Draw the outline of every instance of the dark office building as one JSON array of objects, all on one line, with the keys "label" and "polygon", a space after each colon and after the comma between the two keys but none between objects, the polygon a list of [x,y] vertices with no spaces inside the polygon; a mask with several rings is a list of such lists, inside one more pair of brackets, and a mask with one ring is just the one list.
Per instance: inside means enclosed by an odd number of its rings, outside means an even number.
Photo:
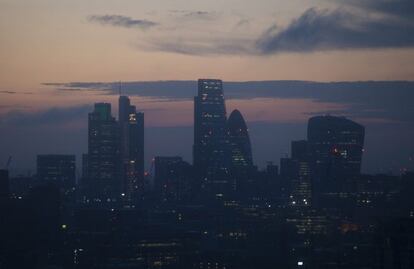
[{"label": "dark office building", "polygon": [[309,160],[309,149],[308,142],[305,140],[299,140],[295,141],[292,141],[291,144],[291,155],[292,159],[296,160],[300,160],[305,161]]},{"label": "dark office building", "polygon": [[279,166],[274,164],[272,163],[274,162],[268,162],[266,166],[266,171],[268,175],[273,179],[271,180],[277,180],[279,173]]},{"label": "dark office building", "polygon": [[133,196],[143,192],[144,184],[144,113],[137,113],[136,108],[130,104],[130,99],[126,96],[119,96],[119,116],[120,138],[120,152],[121,160],[120,173],[122,180],[122,189],[123,191],[129,199]]},{"label": "dark office building", "polygon": [[311,202],[312,194],[311,175],[309,162],[297,160],[293,160],[294,170],[295,168],[294,174],[291,180],[291,185],[290,200],[292,206],[310,206]]},{"label": "dark office building", "polygon": [[280,173],[281,189],[282,189],[284,193],[286,193],[290,194],[291,190],[291,182],[295,174],[295,168],[294,161],[290,158],[286,157],[280,159]]},{"label": "dark office building", "polygon": [[253,168],[250,175],[249,174],[248,188],[252,190],[259,187],[261,197],[277,197],[277,199],[281,199],[281,190],[282,186],[281,181],[279,175],[279,166],[268,160],[265,170],[261,171],[257,171],[257,167],[253,165]]},{"label": "dark office building", "polygon": [[10,187],[8,170],[0,169],[0,199],[3,198],[8,198],[8,197],[10,193]]},{"label": "dark office building", "polygon": [[75,187],[76,183],[76,159],[75,155],[37,155],[37,175],[39,182],[50,182],[57,183],[57,185],[67,189]]},{"label": "dark office building", "polygon": [[88,154],[82,154],[82,180],[87,178],[88,172]]},{"label": "dark office building", "polygon": [[290,186],[290,198],[292,206],[310,206],[312,194],[311,175],[311,167],[309,155],[309,148],[307,140],[299,140],[297,141],[292,141],[291,146],[291,160],[292,170]]},{"label": "dark office building", "polygon": [[192,177],[191,176],[191,166],[187,162],[183,161],[181,157],[162,157],[158,156],[154,158],[154,186],[155,192],[159,198],[163,201],[175,201],[180,200],[188,195],[190,190],[192,190],[191,181]]},{"label": "dark office building", "polygon": [[198,94],[194,99],[194,135],[193,162],[195,169],[201,182],[202,187],[211,193],[217,196],[221,196],[232,188],[229,176],[229,168],[231,160],[229,152],[229,147],[226,134],[226,111],[222,84],[222,80],[206,79],[198,79]]},{"label": "dark office building", "polygon": [[[376,234],[376,251],[371,252],[378,257],[373,257],[370,259],[376,258],[375,260],[378,264],[378,268],[391,268],[408,269],[414,267],[414,255],[412,246],[414,239],[414,221],[412,217],[410,218],[390,219],[386,222],[381,223],[377,229]],[[372,261],[364,257],[364,261]]]},{"label": "dark office building", "polygon": [[360,174],[365,130],[361,125],[343,117],[325,116],[317,116],[310,119],[308,123],[308,138],[310,154],[312,161],[311,165],[313,181],[319,189],[339,184],[356,177]]},{"label": "dark office building", "polygon": [[60,262],[60,255],[63,247],[61,233],[61,219],[60,210],[62,207],[60,195],[61,193],[57,185],[50,183],[44,183],[37,186],[32,186],[25,197],[18,197],[18,199],[11,199],[7,202],[0,201],[0,268],[62,268],[56,265]]},{"label": "dark office building", "polygon": [[35,176],[21,175],[17,175],[17,176],[10,178],[9,183],[10,181],[10,194],[15,197],[24,197],[29,191],[31,189],[40,184],[42,184],[43,183],[38,180],[37,181]]},{"label": "dark office building", "polygon": [[131,106],[130,100],[128,96],[119,96],[119,105],[118,110],[119,108],[119,113],[118,115],[120,124],[123,123],[127,122],[129,118],[129,115],[135,111],[135,107],[133,106]]},{"label": "dark office building", "polygon": [[95,201],[113,201],[120,197],[121,190],[121,182],[119,178],[119,173],[118,126],[116,120],[111,114],[111,105],[108,103],[96,103],[93,112],[89,113],[88,130],[88,158],[87,193],[87,197]]}]

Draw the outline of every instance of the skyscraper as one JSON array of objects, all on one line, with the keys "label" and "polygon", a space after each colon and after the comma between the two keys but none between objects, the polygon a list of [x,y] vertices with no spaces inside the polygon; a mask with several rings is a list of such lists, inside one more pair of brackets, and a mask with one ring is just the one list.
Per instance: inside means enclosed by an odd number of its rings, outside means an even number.
[{"label": "skyscraper", "polygon": [[253,165],[252,156],[251,145],[247,126],[242,115],[239,110],[235,109],[230,115],[227,124],[227,130],[231,153],[231,157],[232,167],[250,167]]},{"label": "skyscraper", "polygon": [[311,174],[309,153],[308,144],[306,140],[299,140],[297,141],[292,141],[291,146],[291,152],[292,172],[290,184],[290,206],[310,206],[311,202],[312,195]]},{"label": "skyscraper", "polygon": [[251,145],[247,127],[243,117],[239,110],[236,109],[231,113],[227,122],[227,132],[229,143],[231,159],[231,171],[232,177],[234,181],[234,188],[237,190],[247,190],[249,183],[253,183],[250,179],[253,165],[252,156]]},{"label": "skyscraper", "polygon": [[357,123],[343,117],[325,116],[317,116],[309,119],[308,128],[308,138],[310,154],[312,161],[311,167],[312,171],[313,182],[317,185],[318,189],[338,184],[347,180],[351,179],[360,174],[365,130],[363,126]]},{"label": "skyscraper", "polygon": [[130,104],[130,99],[126,96],[119,96],[119,116],[120,138],[120,150],[121,160],[120,173],[122,180],[122,189],[128,198],[132,198],[133,195],[142,193],[144,186],[144,114],[136,111],[136,107]]},{"label": "skyscraper", "polygon": [[108,103],[96,103],[93,112],[89,113],[88,130],[88,155],[87,196],[94,201],[113,201],[118,199],[121,191],[121,184],[119,176],[119,165],[118,126],[116,120],[111,114],[111,105]]},{"label": "skyscraper", "polygon": [[193,162],[196,172],[201,180],[202,187],[211,192],[217,196],[222,196],[230,187],[229,174],[230,158],[229,149],[226,132],[226,111],[224,98],[222,81],[214,79],[198,79],[198,94],[194,99],[194,135]]},{"label": "skyscraper", "polygon": [[52,154],[48,155],[37,155],[37,175],[38,179],[42,182],[54,182],[59,186],[65,189],[69,189],[75,187],[76,181],[76,161],[75,155],[65,155]]}]

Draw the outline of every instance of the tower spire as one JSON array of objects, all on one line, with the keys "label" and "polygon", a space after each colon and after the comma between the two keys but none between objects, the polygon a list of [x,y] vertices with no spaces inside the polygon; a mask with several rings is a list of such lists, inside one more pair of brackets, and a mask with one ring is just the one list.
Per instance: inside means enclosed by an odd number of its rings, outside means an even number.
[{"label": "tower spire", "polygon": [[123,82],[119,81],[119,96],[121,96],[122,92],[122,83]]}]

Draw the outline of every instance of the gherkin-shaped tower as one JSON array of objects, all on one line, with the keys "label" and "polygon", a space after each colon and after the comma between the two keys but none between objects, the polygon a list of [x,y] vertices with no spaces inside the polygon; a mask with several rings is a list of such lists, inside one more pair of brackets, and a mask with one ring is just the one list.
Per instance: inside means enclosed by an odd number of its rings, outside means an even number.
[{"label": "gherkin-shaped tower", "polygon": [[227,128],[228,136],[231,152],[231,157],[232,167],[234,168],[251,167],[253,164],[251,146],[248,130],[244,119],[240,111],[236,109],[230,115],[227,122]]}]

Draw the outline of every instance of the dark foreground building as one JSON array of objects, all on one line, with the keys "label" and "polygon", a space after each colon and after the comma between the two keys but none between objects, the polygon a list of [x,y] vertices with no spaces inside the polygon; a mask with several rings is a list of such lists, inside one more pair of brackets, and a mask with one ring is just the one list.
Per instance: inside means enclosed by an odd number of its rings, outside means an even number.
[{"label": "dark foreground building", "polygon": [[52,154],[48,155],[37,155],[37,177],[40,182],[46,182],[55,183],[60,186],[66,189],[74,188],[76,184],[76,159],[75,155],[63,155]]},{"label": "dark foreground building", "polygon": [[161,201],[166,202],[164,201],[172,202],[181,200],[188,199],[194,190],[193,181],[192,166],[186,162],[180,157],[172,157],[158,156],[154,158],[154,189],[157,196]]},{"label": "dark foreground building", "polygon": [[0,199],[4,199],[8,198],[10,191],[9,175],[8,170],[2,169],[0,169]]}]

